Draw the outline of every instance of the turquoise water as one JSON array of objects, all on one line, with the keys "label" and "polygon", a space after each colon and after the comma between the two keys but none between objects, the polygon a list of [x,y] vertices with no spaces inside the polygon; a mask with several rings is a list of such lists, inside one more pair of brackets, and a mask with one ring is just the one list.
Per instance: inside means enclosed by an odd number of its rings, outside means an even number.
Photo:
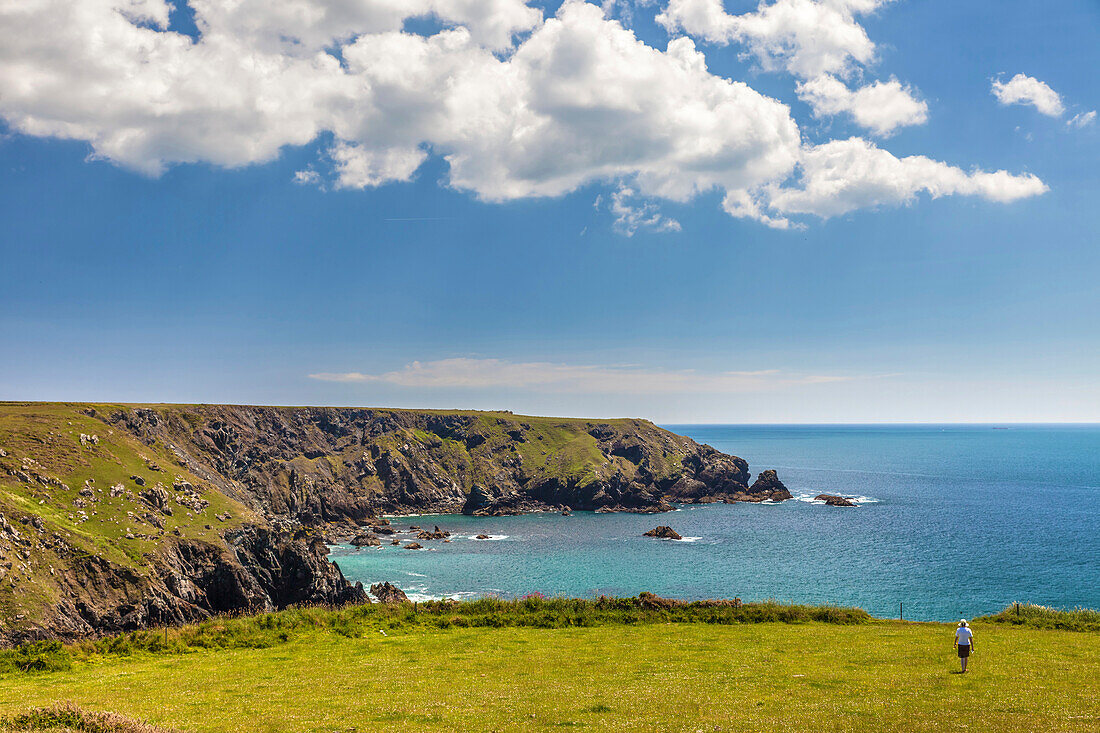
[{"label": "turquoise water", "polygon": [[[668,428],[747,459],[754,472],[773,467],[798,499],[775,505],[693,505],[665,515],[576,513],[572,518],[549,514],[496,518],[449,516],[392,519],[394,527],[437,524],[455,534],[451,543],[425,542],[427,550],[333,548],[333,557],[351,579],[366,583],[390,580],[416,598],[498,595],[509,597],[535,592],[573,596],[632,595],[642,591],[689,599],[728,597],[855,605],[881,616],[896,616],[903,602],[906,619],[942,620],[993,612],[1018,599],[1058,607],[1100,606],[1100,426],[744,426],[676,426]],[[857,510],[812,504],[811,497],[822,492],[862,497]],[[687,539],[681,543],[643,538],[643,531],[667,523]],[[494,537],[488,541],[471,539],[480,532]]]}]

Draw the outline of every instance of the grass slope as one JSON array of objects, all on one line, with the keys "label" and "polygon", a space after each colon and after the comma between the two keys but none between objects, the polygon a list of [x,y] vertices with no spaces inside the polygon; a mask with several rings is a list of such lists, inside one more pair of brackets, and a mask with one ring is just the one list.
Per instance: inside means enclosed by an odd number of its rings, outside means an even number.
[{"label": "grass slope", "polygon": [[[552,628],[516,625],[497,628],[434,624],[432,620],[500,614],[516,622],[576,603],[551,601],[490,608],[492,602],[423,608],[419,622],[406,622],[412,609],[296,610],[256,617],[213,621],[192,629],[210,645],[185,644],[188,653],[152,647],[148,635],[115,640],[115,650],[132,652],[121,658],[107,646],[74,648],[78,661],[68,670],[42,674],[6,674],[0,683],[0,714],[11,716],[59,700],[70,700],[89,710],[108,710],[182,731],[530,731],[570,728],[617,731],[931,731],[967,729],[989,731],[1095,731],[1100,722],[1100,633],[975,622],[976,648],[968,675],[957,675],[952,626],[831,617],[854,623],[663,623],[685,609],[656,609],[634,616],[594,615],[595,626]],[[759,618],[780,612],[783,607],[761,604]]]},{"label": "grass slope", "polygon": [[[53,403],[0,403],[0,460],[0,513],[24,538],[57,537],[79,552],[100,556],[114,564],[147,573],[148,560],[168,535],[222,544],[219,530],[254,518],[252,511],[209,486],[180,465],[167,445],[146,446],[83,412],[89,407],[108,408],[94,405]],[[36,622],[36,615],[66,592],[65,582],[57,573],[69,560],[51,549],[48,542],[19,543],[0,535],[0,619],[11,624]],[[144,518],[151,510],[137,497],[140,492],[162,482],[172,494],[172,484],[180,478],[192,484],[210,504],[199,513],[174,504],[171,517],[154,511],[163,528],[157,528]],[[31,517],[41,517],[43,530],[40,534],[19,521]],[[112,486],[122,486],[124,494],[112,496]],[[223,523],[214,517],[229,512],[231,519]],[[146,481],[144,488],[130,478],[138,475]],[[96,438],[82,443],[81,434]]]}]

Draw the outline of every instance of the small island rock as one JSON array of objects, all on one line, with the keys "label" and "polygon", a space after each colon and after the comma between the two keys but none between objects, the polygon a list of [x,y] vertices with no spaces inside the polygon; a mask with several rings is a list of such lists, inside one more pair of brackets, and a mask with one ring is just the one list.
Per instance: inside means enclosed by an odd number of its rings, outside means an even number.
[{"label": "small island rock", "polygon": [[654,529],[644,533],[643,536],[679,540],[683,538],[680,535],[668,526],[659,526]]},{"label": "small island rock", "polygon": [[859,506],[850,499],[850,498],[837,495],[825,494],[820,494],[815,497],[815,501],[824,501],[826,505],[830,506],[847,507],[855,507]]}]

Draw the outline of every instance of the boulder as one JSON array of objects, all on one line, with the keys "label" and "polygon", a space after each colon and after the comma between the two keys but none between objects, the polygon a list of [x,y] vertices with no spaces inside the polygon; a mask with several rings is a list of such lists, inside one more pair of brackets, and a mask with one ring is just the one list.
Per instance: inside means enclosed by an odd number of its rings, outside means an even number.
[{"label": "boulder", "polygon": [[488,540],[489,536],[485,534],[480,534],[475,537],[475,539],[480,540]]},{"label": "boulder", "polygon": [[658,526],[655,529],[645,532],[643,536],[679,540],[683,538],[680,535],[668,526]]},{"label": "boulder", "polygon": [[830,506],[847,507],[857,507],[858,505],[851,500],[851,498],[837,495],[825,494],[820,494],[815,497],[815,500],[824,501],[826,505]]},{"label": "boulder", "polygon": [[350,544],[355,547],[372,546],[380,546],[381,543],[378,537],[369,533],[360,533],[351,539]]},{"label": "boulder", "polygon": [[388,582],[381,583],[370,585],[370,593],[381,603],[387,604],[400,603],[408,603],[410,602],[405,593],[395,586]]},{"label": "boulder", "polygon": [[403,549],[412,550],[417,550],[422,549],[422,545],[415,542],[413,542],[404,546]]}]

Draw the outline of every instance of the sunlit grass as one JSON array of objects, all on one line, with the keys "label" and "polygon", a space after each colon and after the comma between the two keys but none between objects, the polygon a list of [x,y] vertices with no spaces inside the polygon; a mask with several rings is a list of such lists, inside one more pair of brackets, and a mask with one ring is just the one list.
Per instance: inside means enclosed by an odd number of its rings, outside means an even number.
[{"label": "sunlit grass", "polygon": [[130,658],[91,656],[66,672],[9,675],[0,681],[0,713],[11,714],[58,700],[72,700],[87,709],[108,710],[184,731],[527,731],[569,727],[619,731],[770,731],[823,730],[929,731],[969,729],[987,731],[1095,731],[1100,722],[1100,634],[975,623],[976,649],[968,675],[958,675],[950,625],[874,621],[858,625],[761,623],[745,624],[662,623],[562,628],[360,627],[356,636],[328,628],[305,629],[287,642],[266,648],[208,649],[185,654],[136,653]]}]

